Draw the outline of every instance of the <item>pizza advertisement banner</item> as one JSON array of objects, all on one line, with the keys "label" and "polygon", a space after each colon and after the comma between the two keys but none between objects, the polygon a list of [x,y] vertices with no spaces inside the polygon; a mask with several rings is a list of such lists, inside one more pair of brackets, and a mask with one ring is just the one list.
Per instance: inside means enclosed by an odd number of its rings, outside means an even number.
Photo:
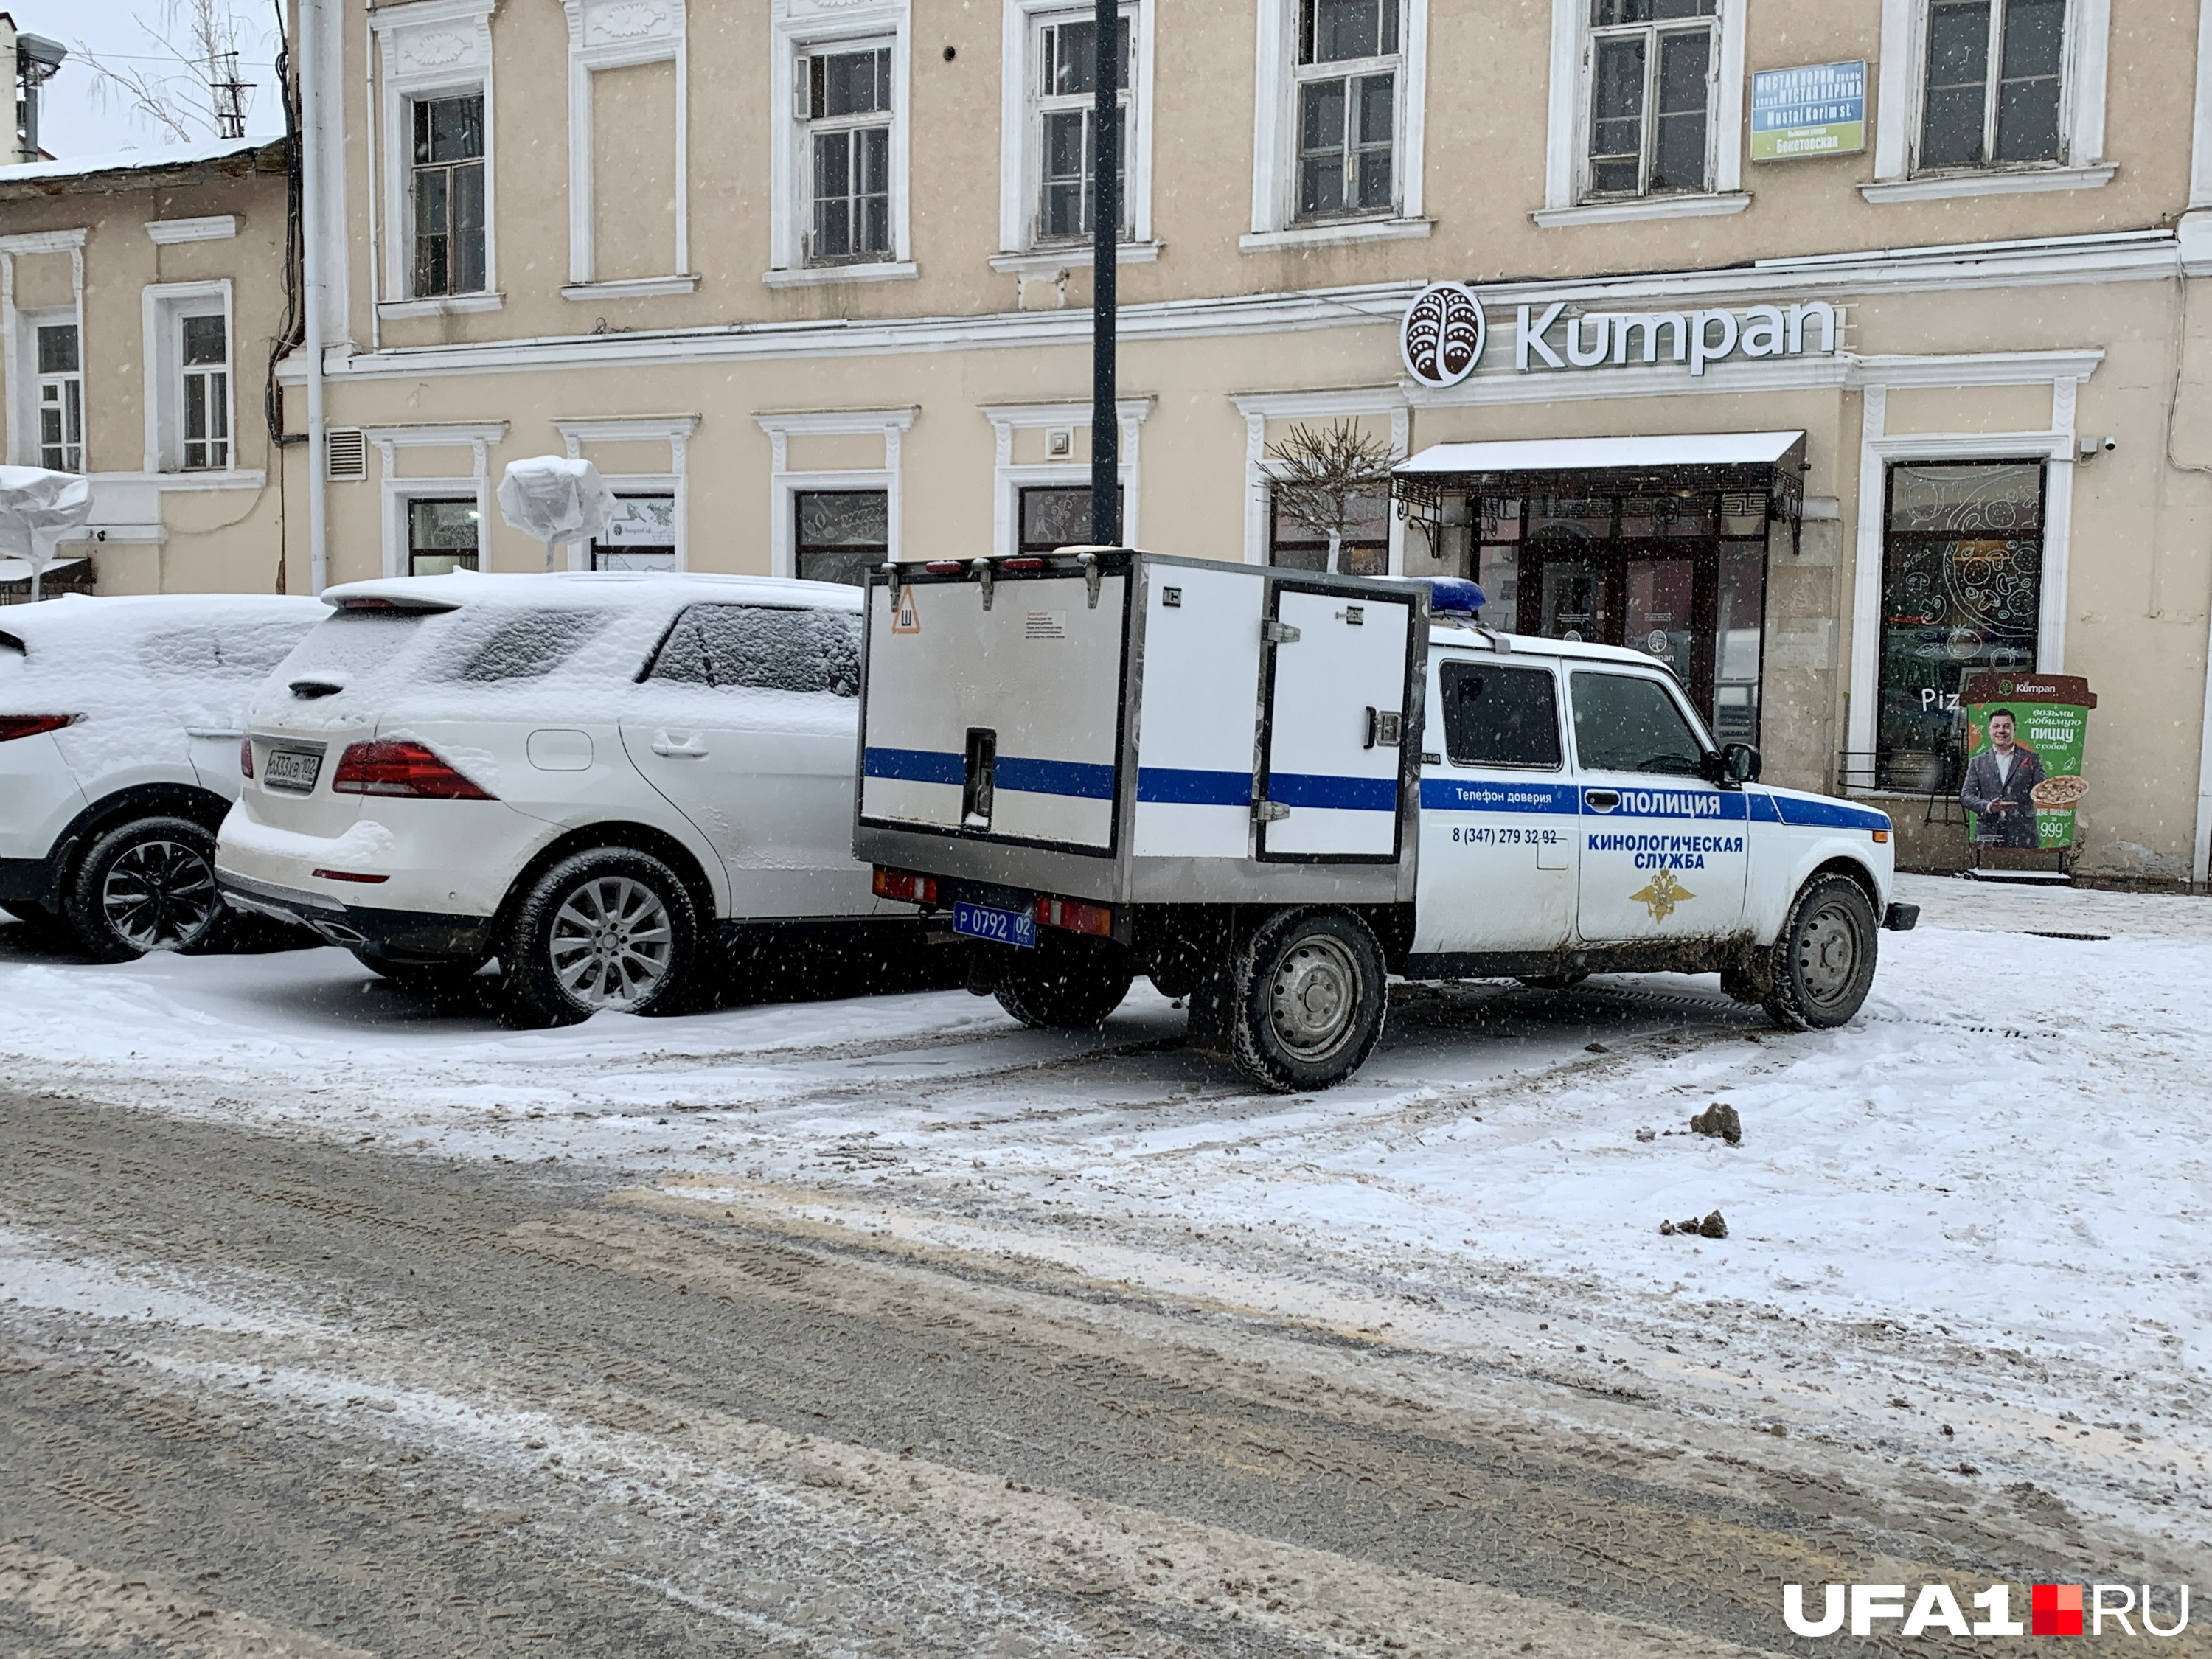
[{"label": "pizza advertisement banner", "polygon": [[1961,792],[1972,840],[1980,845],[2063,851],[2075,845],[2076,808],[2090,790],[2082,773],[2087,713],[2098,703],[2086,680],[2078,677],[1984,672],[1967,678],[1959,700],[1965,723],[1966,779]]}]

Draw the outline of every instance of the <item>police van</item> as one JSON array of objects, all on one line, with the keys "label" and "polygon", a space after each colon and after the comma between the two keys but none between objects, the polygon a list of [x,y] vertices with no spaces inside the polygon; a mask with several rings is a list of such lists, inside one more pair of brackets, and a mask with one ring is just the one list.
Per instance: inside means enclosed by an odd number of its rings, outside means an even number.
[{"label": "police van", "polygon": [[880,895],[939,913],[970,945],[970,985],[1031,1026],[1088,1026],[1105,1018],[1142,972],[1166,995],[1188,999],[1193,1042],[1273,1091],[1323,1089],[1354,1072],[1382,1035],[1390,975],[1425,981],[1504,976],[1560,989],[1596,972],[1718,973],[1728,991],[1793,1030],[1839,1026],[1857,1013],[1875,975],[1880,929],[1911,927],[1917,909],[1891,902],[1894,849],[1887,816],[1859,805],[1761,784],[1756,750],[1715,741],[1664,665],[1620,648],[1499,634],[1480,625],[1474,584],[1340,578],[1096,547],[1033,556],[886,566],[872,576],[867,605],[854,844]]}]

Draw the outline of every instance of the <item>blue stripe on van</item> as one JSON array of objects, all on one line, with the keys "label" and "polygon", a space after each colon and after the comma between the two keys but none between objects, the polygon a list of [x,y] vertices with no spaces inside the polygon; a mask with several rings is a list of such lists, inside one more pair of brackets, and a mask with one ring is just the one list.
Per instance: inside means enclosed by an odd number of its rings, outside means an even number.
[{"label": "blue stripe on van", "polygon": [[995,787],[1010,791],[1095,799],[1113,799],[1115,768],[1106,764],[1001,756],[997,760],[994,773]]},{"label": "blue stripe on van", "polygon": [[1398,783],[1395,778],[1358,778],[1335,775],[1272,773],[1267,787],[1270,800],[1294,808],[1349,810],[1395,812],[1398,804]]},{"label": "blue stripe on van", "polygon": [[864,770],[867,777],[962,787],[964,781],[965,760],[963,755],[929,750],[871,746],[865,750]]},{"label": "blue stripe on van", "polygon": [[1577,790],[1571,785],[1504,780],[1434,777],[1423,779],[1420,799],[1425,811],[1538,813],[1575,816],[1578,810]]},{"label": "blue stripe on van", "polygon": [[1251,802],[1253,777],[1247,772],[1157,767],[1139,768],[1137,796],[1139,803],[1248,806]]},{"label": "blue stripe on van", "polygon": [[1886,813],[1830,799],[1806,799],[1778,793],[1765,797],[1777,811],[1782,823],[1796,827],[1844,828],[1870,830],[1892,829],[1892,821]]}]

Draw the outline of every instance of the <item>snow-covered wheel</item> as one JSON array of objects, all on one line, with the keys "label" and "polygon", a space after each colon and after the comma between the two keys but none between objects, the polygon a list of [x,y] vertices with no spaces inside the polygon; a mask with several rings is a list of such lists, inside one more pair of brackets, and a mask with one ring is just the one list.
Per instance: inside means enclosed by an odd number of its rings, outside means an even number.
[{"label": "snow-covered wheel", "polygon": [[1362,1065],[1382,1035],[1388,1005],[1385,959],[1371,928],[1356,915],[1335,909],[1292,909],[1276,914],[1243,939],[1236,954],[1228,1012],[1231,1058],[1242,1072],[1261,1086],[1279,1093],[1326,1089],[1344,1079]]},{"label": "snow-covered wheel", "polygon": [[1802,890],[1771,953],[1771,985],[1762,1003],[1771,1019],[1781,1029],[1798,1031],[1830,1029],[1846,1024],[1858,1012],[1870,990],[1876,967],[1880,926],[1872,904],[1857,882],[1844,875],[1817,876]]}]

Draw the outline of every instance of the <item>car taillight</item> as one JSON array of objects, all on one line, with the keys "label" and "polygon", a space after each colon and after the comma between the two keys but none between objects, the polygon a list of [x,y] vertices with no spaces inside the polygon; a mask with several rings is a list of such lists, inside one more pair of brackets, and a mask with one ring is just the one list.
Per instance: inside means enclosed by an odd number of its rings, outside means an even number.
[{"label": "car taillight", "polygon": [[331,786],[333,792],[390,796],[488,800],[494,798],[423,744],[404,740],[379,740],[353,744],[343,752]]},{"label": "car taillight", "polygon": [[933,878],[878,867],[873,872],[873,890],[878,896],[922,905],[934,905],[937,902],[937,884]]},{"label": "car taillight", "polygon": [[256,777],[252,740],[249,737],[241,739],[240,762],[242,776],[248,781]]},{"label": "car taillight", "polygon": [[30,714],[27,715],[0,715],[0,742],[35,735],[64,728],[82,720],[82,716],[76,714]]},{"label": "car taillight", "polygon": [[1036,919],[1040,924],[1104,937],[1112,936],[1114,923],[1112,908],[1071,900],[1042,897],[1036,902]]}]

